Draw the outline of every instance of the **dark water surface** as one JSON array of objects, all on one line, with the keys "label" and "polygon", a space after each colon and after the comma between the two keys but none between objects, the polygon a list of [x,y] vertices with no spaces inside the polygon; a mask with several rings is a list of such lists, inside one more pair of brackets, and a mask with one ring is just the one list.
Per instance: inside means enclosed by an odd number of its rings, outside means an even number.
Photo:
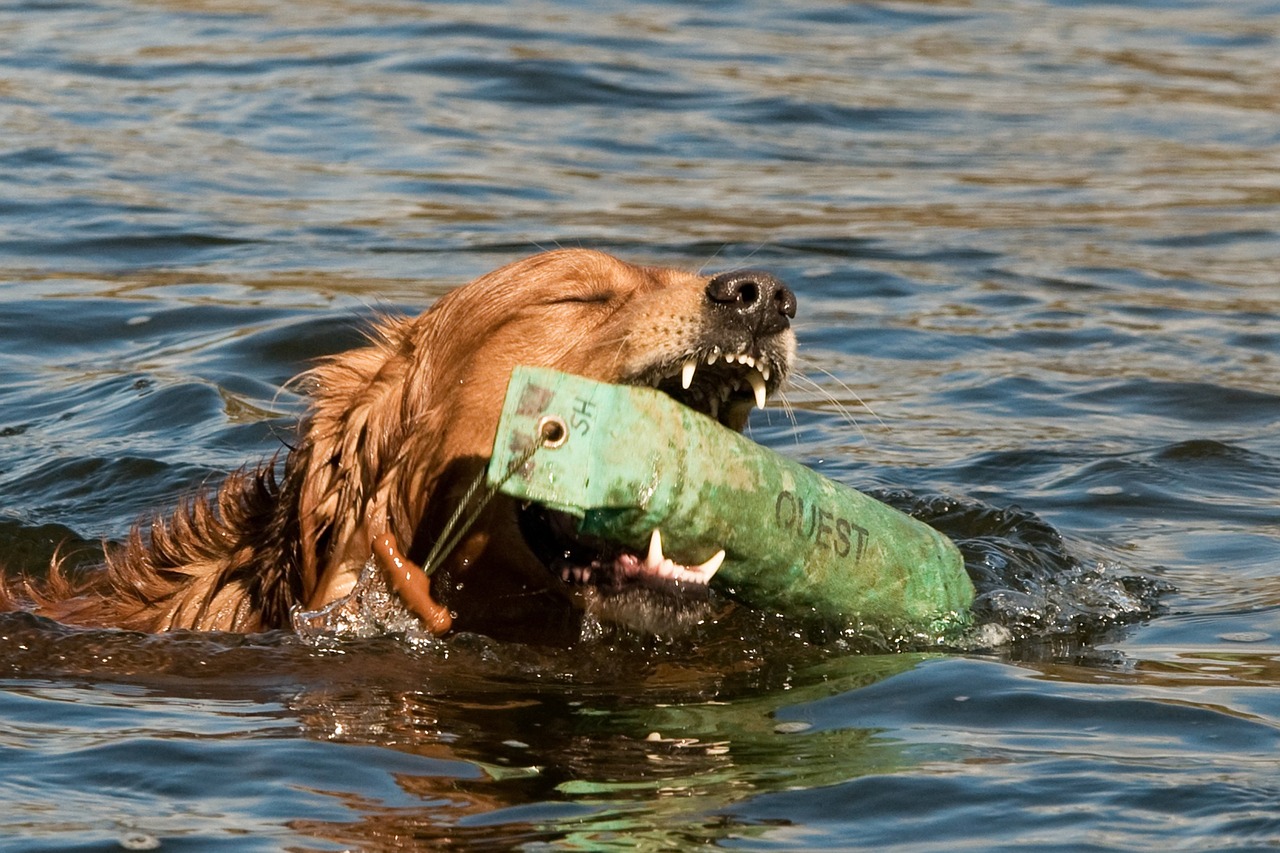
[{"label": "dark water surface", "polygon": [[971,653],[860,654],[839,642],[817,644],[766,614],[666,644],[621,638],[558,653],[464,638],[412,650],[387,639],[316,650],[287,635],[154,637],[70,630],[22,615],[0,615],[0,850],[688,849],[703,845],[739,850],[1256,850],[1280,848],[1280,7],[1276,1],[1010,2],[509,4],[231,0],[6,3],[0,15],[0,561],[37,570],[54,549],[121,539],[134,518],[279,447],[300,399],[282,385],[313,357],[358,341],[360,320],[379,310],[420,310],[457,283],[544,246],[589,244],[635,259],[717,270],[746,262],[782,275],[800,295],[801,373],[785,402],[753,417],[751,436],[846,483],[1032,511],[1058,533],[1081,570],[1108,578],[1132,572],[1175,587],[1155,619]]}]

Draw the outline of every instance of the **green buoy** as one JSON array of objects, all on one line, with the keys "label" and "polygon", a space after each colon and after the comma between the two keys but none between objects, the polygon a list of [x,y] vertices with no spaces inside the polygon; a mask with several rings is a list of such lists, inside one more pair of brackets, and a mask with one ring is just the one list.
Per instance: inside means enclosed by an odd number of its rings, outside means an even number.
[{"label": "green buoy", "polygon": [[660,529],[667,557],[688,565],[700,564],[722,548],[727,554],[714,580],[750,605],[890,636],[924,633],[939,639],[957,635],[968,623],[974,590],[956,545],[938,531],[864,494],[826,478],[751,441],[652,388],[606,384],[546,369],[519,367],[512,374],[487,476],[488,484],[513,497],[534,502],[579,518],[579,533],[612,541],[643,553],[655,528]]}]

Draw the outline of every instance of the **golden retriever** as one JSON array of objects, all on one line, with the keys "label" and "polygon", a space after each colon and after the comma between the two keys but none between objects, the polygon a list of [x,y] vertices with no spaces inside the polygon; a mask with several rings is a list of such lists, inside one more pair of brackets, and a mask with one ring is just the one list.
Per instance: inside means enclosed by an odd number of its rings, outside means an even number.
[{"label": "golden retriever", "polygon": [[[637,266],[593,250],[559,250],[520,260],[456,289],[420,316],[383,318],[372,327],[367,346],[329,357],[303,375],[315,396],[288,456],[231,475],[213,495],[195,496],[172,514],[135,527],[125,544],[108,550],[105,567],[72,580],[55,565],[43,582],[27,579],[0,585],[0,609],[24,607],[65,622],[157,632],[178,629],[248,632],[289,627],[294,609],[316,610],[349,594],[372,556],[403,603],[433,634],[471,630],[500,638],[560,642],[574,638],[582,613],[572,588],[579,583],[625,583],[647,561],[620,552],[588,554],[557,525],[501,495],[490,502],[430,578],[418,567],[488,461],[507,384],[515,365],[545,366],[605,382],[653,385],[735,430],[783,382],[794,356],[795,296],[767,272],[739,271],[708,277],[673,269]],[[590,561],[598,571],[573,570],[565,561]],[[600,571],[612,562],[627,563],[628,572]]]}]

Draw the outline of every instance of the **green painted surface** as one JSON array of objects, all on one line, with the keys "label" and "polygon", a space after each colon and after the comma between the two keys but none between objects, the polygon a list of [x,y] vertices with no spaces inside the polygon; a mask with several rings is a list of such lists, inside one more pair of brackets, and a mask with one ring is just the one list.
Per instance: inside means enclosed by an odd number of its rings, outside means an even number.
[{"label": "green painted surface", "polygon": [[[517,368],[510,383],[487,481],[511,496],[543,504],[581,519],[580,532],[618,542],[643,553],[654,527],[661,529],[666,555],[683,564],[699,564],[722,547],[728,556],[713,583],[730,586],[734,594],[752,605],[878,631],[948,632],[964,626],[975,593],[954,543],[932,528],[853,489],[830,480],[751,441],[651,388],[609,385],[544,369]],[[548,419],[565,429],[558,447],[541,446],[540,431]]]}]

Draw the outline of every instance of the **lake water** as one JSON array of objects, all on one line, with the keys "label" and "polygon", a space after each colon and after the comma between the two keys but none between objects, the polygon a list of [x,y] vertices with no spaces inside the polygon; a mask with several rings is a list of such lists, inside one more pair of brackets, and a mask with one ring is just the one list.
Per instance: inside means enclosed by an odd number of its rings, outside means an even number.
[{"label": "lake water", "polygon": [[523,849],[528,850],[1256,850],[1280,848],[1280,6],[1275,0],[633,3],[457,3],[230,0],[10,1],[0,17],[0,561],[38,571],[53,551],[123,538],[134,519],[279,448],[301,400],[282,385],[314,357],[357,342],[361,320],[378,311],[419,311],[456,284],[544,246],[593,245],[632,259],[714,270],[744,264],[773,270],[798,292],[801,379],[749,428],[753,438],[852,486],[932,495],[1041,518],[1087,577],[1072,602],[1127,574],[1167,588],[1152,618],[1101,620],[983,652],[867,654],[838,639],[820,642],[767,615],[662,644],[621,637],[556,652],[465,637],[419,649],[383,639],[315,649],[289,636],[145,636],[71,630],[16,613],[0,616],[0,847],[6,851]]}]

